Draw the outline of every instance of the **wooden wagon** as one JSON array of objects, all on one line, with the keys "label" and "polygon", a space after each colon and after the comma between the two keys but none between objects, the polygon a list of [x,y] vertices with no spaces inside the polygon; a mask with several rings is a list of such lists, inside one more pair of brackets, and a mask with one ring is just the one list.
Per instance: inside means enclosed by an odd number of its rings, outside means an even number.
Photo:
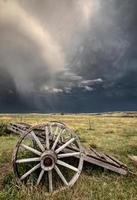
[{"label": "wooden wagon", "polygon": [[44,184],[48,192],[52,192],[57,190],[61,188],[65,188],[71,186],[76,182],[80,175],[83,168],[83,164],[97,165],[101,167],[118,173],[124,175],[126,175],[128,172],[127,166],[122,163],[115,158],[109,155],[98,152],[94,148],[87,149],[82,146],[77,135],[71,130],[62,123],[55,121],[50,122],[34,126],[24,123],[10,123],[8,129],[16,133],[20,134],[20,137],[13,154],[13,168],[17,183],[19,185],[23,183],[32,183],[38,186]]}]

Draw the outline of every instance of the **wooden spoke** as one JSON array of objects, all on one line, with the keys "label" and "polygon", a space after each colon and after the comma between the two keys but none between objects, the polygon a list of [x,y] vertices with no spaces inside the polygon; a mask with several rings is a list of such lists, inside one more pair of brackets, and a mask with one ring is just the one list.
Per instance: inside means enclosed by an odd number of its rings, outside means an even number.
[{"label": "wooden spoke", "polygon": [[53,134],[53,130],[51,125],[49,125],[49,130],[51,131],[49,131],[51,135]]},{"label": "wooden spoke", "polygon": [[39,147],[42,151],[43,153],[45,150],[39,139],[32,130],[31,134]]},{"label": "wooden spoke", "polygon": [[57,125],[55,132],[55,135],[57,135],[59,128]]},{"label": "wooden spoke", "polygon": [[42,153],[39,151],[35,149],[24,144],[21,144],[21,147],[25,148],[25,149],[34,153],[35,154],[39,155],[39,157]]},{"label": "wooden spoke", "polygon": [[59,127],[57,126],[54,132],[53,139],[54,140],[55,140],[58,134]]},{"label": "wooden spoke", "polygon": [[37,184],[38,186],[44,174],[44,170],[42,169],[37,180]]},{"label": "wooden spoke", "polygon": [[67,146],[75,140],[75,138],[71,138],[71,139],[57,149],[55,152],[58,153],[61,151]]},{"label": "wooden spoke", "polygon": [[41,160],[40,157],[35,157],[37,158],[32,158],[20,159],[16,160],[16,163],[26,163],[31,162],[40,161]]},{"label": "wooden spoke", "polygon": [[54,150],[58,142],[60,137],[63,130],[61,128],[61,130],[58,134],[54,143],[51,149]]},{"label": "wooden spoke", "polygon": [[52,170],[50,171],[48,171],[48,175],[49,183],[49,192],[52,192],[53,190],[52,177]]},{"label": "wooden spoke", "polygon": [[24,179],[33,172],[40,167],[40,163],[38,164],[31,169],[22,176],[21,176],[20,180],[23,180]]},{"label": "wooden spoke", "polygon": [[47,125],[45,130],[46,140],[46,147],[48,151],[50,145],[49,144],[49,132],[48,127]]},{"label": "wooden spoke", "polygon": [[57,160],[57,164],[61,165],[74,171],[78,172],[79,171],[78,168],[74,167],[75,166],[70,165],[67,163],[63,161],[59,160]]},{"label": "wooden spoke", "polygon": [[57,173],[65,185],[68,186],[68,183],[63,175],[60,170],[57,166],[58,165],[55,165],[55,169]]},{"label": "wooden spoke", "polygon": [[59,158],[63,158],[68,157],[79,156],[80,154],[80,152],[73,152],[71,153],[58,154],[57,157]]}]

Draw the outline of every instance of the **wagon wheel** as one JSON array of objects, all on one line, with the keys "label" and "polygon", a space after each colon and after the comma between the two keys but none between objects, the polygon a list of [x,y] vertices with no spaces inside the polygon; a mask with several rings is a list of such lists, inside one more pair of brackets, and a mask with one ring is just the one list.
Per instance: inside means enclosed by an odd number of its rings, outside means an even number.
[{"label": "wagon wheel", "polygon": [[37,185],[44,185],[44,186],[48,192],[52,192],[56,190],[60,189],[60,187],[65,188],[72,185],[76,182],[79,177],[82,170],[83,164],[83,156],[81,146],[78,137],[63,124],[59,122],[50,122],[45,124],[35,126],[30,129],[20,138],[16,146],[13,156],[13,165],[14,173],[16,177],[17,184],[28,183],[32,183]]}]

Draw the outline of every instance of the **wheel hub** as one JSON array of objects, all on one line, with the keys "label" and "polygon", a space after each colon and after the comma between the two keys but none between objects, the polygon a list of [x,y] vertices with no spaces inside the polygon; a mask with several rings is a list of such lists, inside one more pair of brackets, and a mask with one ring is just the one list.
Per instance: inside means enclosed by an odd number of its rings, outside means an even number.
[{"label": "wheel hub", "polygon": [[55,165],[57,158],[54,152],[50,150],[48,151],[46,151],[42,154],[41,159],[41,168],[45,171],[49,171],[53,169]]}]

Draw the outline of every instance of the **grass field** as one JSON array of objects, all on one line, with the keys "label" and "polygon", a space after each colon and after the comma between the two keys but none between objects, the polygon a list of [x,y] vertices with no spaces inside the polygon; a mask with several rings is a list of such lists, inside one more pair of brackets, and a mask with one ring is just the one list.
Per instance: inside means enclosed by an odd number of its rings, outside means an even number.
[{"label": "grass field", "polygon": [[[11,161],[12,153],[19,136],[10,134],[11,135],[4,135],[0,136],[0,200],[52,200],[50,199],[59,200],[137,200],[137,177],[129,175],[128,176],[124,176],[98,168],[94,168],[88,169],[83,170],[81,176],[73,187],[59,193],[48,196],[40,189],[29,187],[24,186],[19,190],[17,189],[14,177],[12,172]],[[128,158],[128,155],[137,155],[137,112],[129,113],[117,113],[95,114],[62,115],[56,114],[43,115],[39,114],[11,115],[0,115],[0,123],[8,123],[12,121],[19,121],[26,122],[32,124],[42,123],[43,122],[53,120],[59,120],[63,122],[72,129],[76,132],[79,137],[82,144],[87,147],[90,145],[94,146],[97,149],[110,154],[127,164],[130,169],[137,173],[137,169],[131,162]]]}]

